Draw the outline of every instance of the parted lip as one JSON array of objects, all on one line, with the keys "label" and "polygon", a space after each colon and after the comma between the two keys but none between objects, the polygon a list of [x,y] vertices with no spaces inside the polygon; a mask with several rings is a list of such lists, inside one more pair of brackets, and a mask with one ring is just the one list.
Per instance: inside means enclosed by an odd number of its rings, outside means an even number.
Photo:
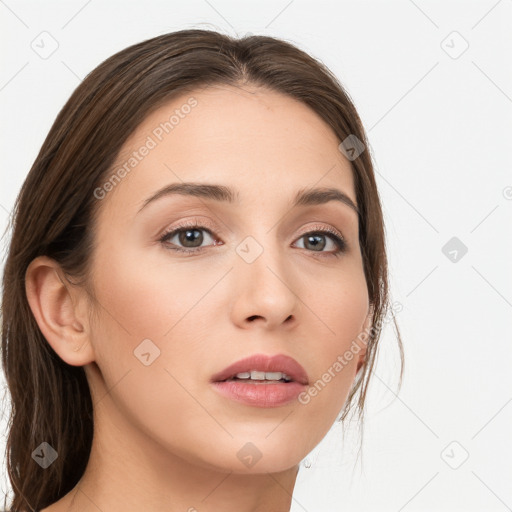
[{"label": "parted lip", "polygon": [[253,370],[269,372],[281,372],[286,374],[294,381],[307,385],[309,381],[305,370],[296,360],[289,356],[283,354],[279,354],[271,356],[263,354],[255,354],[240,360],[230,365],[221,371],[212,376],[211,382],[219,382],[230,378],[241,372],[249,372]]}]

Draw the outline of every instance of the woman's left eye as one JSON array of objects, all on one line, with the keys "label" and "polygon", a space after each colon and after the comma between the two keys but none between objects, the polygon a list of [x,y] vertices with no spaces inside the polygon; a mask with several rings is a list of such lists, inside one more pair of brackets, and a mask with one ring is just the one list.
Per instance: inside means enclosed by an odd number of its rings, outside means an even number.
[{"label": "woman's left eye", "polygon": [[[206,232],[215,243],[210,245],[219,245],[213,237],[212,231],[205,227],[197,224],[186,226],[181,226],[164,234],[159,240],[167,249],[185,253],[198,253],[206,247],[202,245],[205,239],[201,232]],[[313,249],[311,252],[317,252],[324,256],[338,256],[347,251],[347,246],[345,240],[334,231],[327,229],[319,229],[302,234],[297,240],[305,240],[305,244],[307,244],[314,248],[320,248],[320,250]],[[329,238],[336,249],[333,251],[322,251],[328,244],[322,239]],[[179,247],[175,242],[171,242],[175,237],[177,242],[183,246]]]},{"label": "woman's left eye", "polygon": [[[321,249],[325,248],[326,244],[322,239],[326,238],[331,240],[331,244],[335,247],[335,251],[320,251],[326,255],[338,256],[347,251],[347,246],[344,238],[329,230],[317,230],[315,231],[309,232],[302,235],[299,240],[305,239],[307,244]],[[316,250],[312,252],[321,252]]]}]

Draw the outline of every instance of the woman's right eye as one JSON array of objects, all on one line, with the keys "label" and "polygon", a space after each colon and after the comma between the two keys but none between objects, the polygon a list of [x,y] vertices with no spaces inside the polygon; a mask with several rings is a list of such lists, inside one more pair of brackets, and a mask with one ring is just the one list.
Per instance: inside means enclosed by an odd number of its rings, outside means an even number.
[{"label": "woman's right eye", "polygon": [[[179,226],[164,234],[159,240],[168,249],[188,253],[199,252],[207,246],[201,247],[205,237],[201,234],[202,231],[209,233],[210,238],[213,233],[205,227],[198,224],[193,225]],[[186,247],[180,247],[176,244],[178,243]],[[175,243],[170,241],[176,238]],[[193,244],[188,247],[187,244]],[[212,245],[220,245],[215,243]]]}]

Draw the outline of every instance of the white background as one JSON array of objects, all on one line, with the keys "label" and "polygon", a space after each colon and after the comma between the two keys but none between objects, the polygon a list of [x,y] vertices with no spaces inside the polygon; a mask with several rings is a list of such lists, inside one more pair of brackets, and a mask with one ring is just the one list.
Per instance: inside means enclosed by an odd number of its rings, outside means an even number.
[{"label": "white background", "polygon": [[[1,150],[0,228],[5,228],[16,195],[58,111],[84,76],[110,55],[132,44],[166,32],[187,28],[213,28],[232,35],[266,34],[286,39],[323,61],[339,78],[354,101],[368,133],[384,207],[390,264],[392,298],[404,307],[397,316],[405,344],[406,370],[403,388],[396,398],[398,351],[392,327],[385,331],[368,407],[364,441],[363,471],[354,470],[357,437],[342,442],[340,425],[335,426],[300,469],[291,511],[512,511],[512,450],[510,440],[512,417],[511,337],[512,287],[512,159],[510,150],[512,130],[512,0],[458,1],[261,1],[239,2],[223,0],[121,2],[90,0],[51,2],[1,0],[0,9],[1,66],[0,70]],[[57,51],[44,60],[30,46],[46,30],[58,43]],[[441,250],[455,236],[469,251],[454,263]],[[8,487],[4,460],[1,483],[4,492]],[[458,469],[452,469],[466,453],[470,456]]]}]

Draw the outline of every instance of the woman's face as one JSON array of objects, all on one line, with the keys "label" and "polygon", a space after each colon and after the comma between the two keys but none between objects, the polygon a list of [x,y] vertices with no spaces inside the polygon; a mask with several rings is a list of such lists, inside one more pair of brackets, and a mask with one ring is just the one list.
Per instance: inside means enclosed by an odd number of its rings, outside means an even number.
[{"label": "woman's face", "polygon": [[[95,193],[100,201],[92,279],[97,308],[90,339],[96,363],[85,367],[94,398],[111,411],[100,419],[118,431],[129,432],[141,445],[154,446],[160,454],[173,454],[199,465],[242,473],[280,471],[298,464],[323,438],[342,409],[364,352],[353,343],[368,324],[369,302],[358,236],[358,215],[349,205],[339,200],[293,205],[297,193],[316,188],[335,188],[356,203],[351,165],[338,148],[339,141],[331,130],[309,107],[284,95],[262,89],[215,86],[173,100],[150,115],[124,145],[112,173],[117,176]],[[238,360],[254,354],[292,356],[306,371],[309,385],[302,388],[313,391],[285,403],[251,404],[222,395],[211,382],[212,376]],[[232,202],[218,194],[168,193],[146,202],[166,186],[186,183],[220,186],[233,192]],[[346,249],[341,252],[335,234],[317,232],[330,229],[344,237]],[[262,458],[250,467],[242,457],[247,454]],[[166,233],[180,227],[184,230],[162,239]],[[343,356],[349,349],[356,355],[350,360]]]}]

